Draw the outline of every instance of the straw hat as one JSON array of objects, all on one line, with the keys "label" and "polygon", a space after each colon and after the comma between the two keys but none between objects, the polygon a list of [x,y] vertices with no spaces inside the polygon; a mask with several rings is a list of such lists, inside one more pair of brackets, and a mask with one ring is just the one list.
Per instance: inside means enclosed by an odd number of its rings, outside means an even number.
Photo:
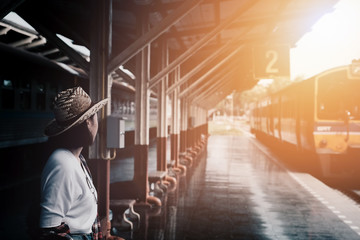
[{"label": "straw hat", "polygon": [[90,96],[80,87],[73,87],[60,92],[55,98],[53,103],[54,107],[53,111],[55,116],[55,117],[47,126],[44,131],[45,135],[50,136],[56,136],[62,133],[71,128],[80,124],[97,112],[107,103],[109,99],[104,99],[94,104],[93,105]]}]

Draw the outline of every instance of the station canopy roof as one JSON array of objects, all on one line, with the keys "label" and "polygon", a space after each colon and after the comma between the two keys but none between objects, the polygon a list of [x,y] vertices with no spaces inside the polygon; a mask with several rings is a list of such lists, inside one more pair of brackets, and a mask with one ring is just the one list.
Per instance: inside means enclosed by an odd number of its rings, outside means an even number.
[{"label": "station canopy roof", "polygon": [[[110,35],[108,70],[115,82],[134,87],[135,80],[125,69],[135,73],[134,56],[146,46],[151,46],[151,76],[149,82],[150,89],[155,90],[158,82],[167,74],[180,65],[180,82],[169,87],[168,93],[179,87],[181,97],[185,97],[208,110],[234,90],[241,91],[251,88],[258,82],[254,67],[257,63],[253,53],[258,46],[274,46],[283,45],[291,48],[307,32],[311,30],[311,26],[324,14],[332,11],[338,0],[173,0],[112,0],[107,2],[111,9],[109,29]],[[102,8],[95,5],[101,1],[77,0],[1,0],[0,8],[0,49],[9,48],[36,55],[71,71],[87,76],[90,70],[91,40],[94,33],[94,13]],[[169,48],[169,64],[165,67],[158,65],[160,49],[166,43]],[[32,27],[26,27],[4,17],[13,12],[17,14]],[[148,30],[139,35],[140,22],[147,22]],[[66,38],[74,45],[82,46],[85,51],[70,46]]]}]

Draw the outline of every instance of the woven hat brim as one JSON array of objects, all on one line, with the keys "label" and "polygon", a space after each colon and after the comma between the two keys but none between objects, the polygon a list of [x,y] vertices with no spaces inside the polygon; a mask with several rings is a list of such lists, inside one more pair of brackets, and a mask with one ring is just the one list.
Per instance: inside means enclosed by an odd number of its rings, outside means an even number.
[{"label": "woven hat brim", "polygon": [[54,119],[49,123],[45,129],[44,134],[47,136],[51,137],[59,135],[64,132],[71,128],[80,124],[97,112],[108,103],[109,99],[108,98],[100,101],[95,104],[82,114],[76,121],[71,124],[67,126],[62,126],[57,123],[55,119]]}]

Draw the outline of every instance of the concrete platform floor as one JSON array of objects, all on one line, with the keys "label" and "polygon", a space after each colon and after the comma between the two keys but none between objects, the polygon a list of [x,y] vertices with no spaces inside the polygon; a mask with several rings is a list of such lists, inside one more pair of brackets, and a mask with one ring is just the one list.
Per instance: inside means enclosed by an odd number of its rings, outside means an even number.
[{"label": "concrete platform floor", "polygon": [[[141,220],[140,228],[131,233],[125,232],[119,234],[127,239],[181,239],[185,240],[196,239],[323,239],[360,239],[360,209],[357,204],[340,193],[328,187],[308,174],[289,171],[281,165],[266,147],[245,134],[241,136],[209,136],[207,152],[196,167],[192,168],[184,179],[180,179],[180,183],[176,191],[168,194],[164,200],[165,204],[156,214],[149,214]],[[112,169],[117,163],[119,168],[125,162],[119,163],[113,162]],[[112,181],[118,180],[113,176]]]}]

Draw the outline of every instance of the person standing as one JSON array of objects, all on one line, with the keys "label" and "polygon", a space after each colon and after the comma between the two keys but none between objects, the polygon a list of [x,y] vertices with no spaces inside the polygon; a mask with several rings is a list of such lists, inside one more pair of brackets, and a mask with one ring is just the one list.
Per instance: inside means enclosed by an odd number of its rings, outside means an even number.
[{"label": "person standing", "polygon": [[90,146],[94,141],[98,131],[98,123],[97,112],[110,100],[104,99],[94,104],[88,94],[80,87],[73,87],[60,92],[55,98],[53,104],[53,110],[55,117],[47,126],[44,133],[49,137],[49,141],[54,142],[56,147],[48,159],[41,176],[40,225],[40,239],[102,239],[97,213],[98,206],[97,203],[98,196],[88,167],[85,159],[81,153],[84,148]]}]

